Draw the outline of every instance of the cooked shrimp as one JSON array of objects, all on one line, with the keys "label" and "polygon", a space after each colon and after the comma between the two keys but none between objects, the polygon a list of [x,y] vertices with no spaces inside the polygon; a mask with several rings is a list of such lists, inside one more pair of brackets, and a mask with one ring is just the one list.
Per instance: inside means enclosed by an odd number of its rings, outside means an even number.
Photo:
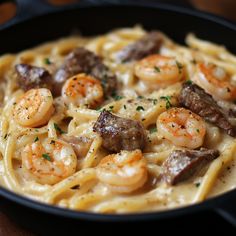
[{"label": "cooked shrimp", "polygon": [[140,150],[133,151],[121,151],[120,153],[116,154],[109,155],[102,159],[97,168],[97,173],[98,179],[102,182],[106,184],[110,187],[112,191],[116,192],[125,193],[129,193],[143,186],[147,179],[147,168],[145,159],[144,159]]},{"label": "cooked shrimp", "polygon": [[235,81],[234,81],[232,76],[231,76],[222,68],[216,65],[211,63],[207,64],[203,63],[199,63],[197,69],[198,67],[197,72],[193,79],[197,84],[214,97],[225,100],[235,100],[236,98],[236,86]]},{"label": "cooked shrimp", "polygon": [[45,124],[48,122],[54,111],[53,100],[52,94],[51,94],[50,90],[49,90],[45,88],[41,88],[37,89],[32,89],[26,92],[20,99],[16,104],[13,110],[13,115],[16,122],[21,125],[27,127],[37,127]]},{"label": "cooked shrimp", "polygon": [[135,75],[141,80],[148,85],[156,87],[156,88],[165,87],[176,82],[180,81],[183,77],[184,68],[183,65],[174,58],[155,54],[156,55],[151,55],[139,61],[135,64],[134,71]]},{"label": "cooked shrimp", "polygon": [[22,154],[22,165],[26,173],[27,173],[26,178],[32,180],[34,180],[39,183],[44,184],[48,184],[52,185],[73,174],[76,170],[77,163],[77,159],[72,147],[68,144],[60,140],[50,139],[52,138],[47,138],[42,142],[39,140],[31,144],[29,144],[23,149]]},{"label": "cooked shrimp", "polygon": [[199,116],[187,109],[183,108],[173,108],[164,112],[158,117],[157,122],[157,129],[160,135],[161,135],[166,139],[170,141],[175,145],[185,147],[192,149],[199,147],[203,144],[205,133],[206,135],[206,125],[203,119]]},{"label": "cooked shrimp", "polygon": [[95,107],[100,104],[103,100],[103,89],[99,80],[96,79],[91,76],[84,74],[79,74],[74,76],[67,80],[62,89],[62,96],[67,104],[72,103],[77,106],[82,105],[86,105],[92,108]]}]

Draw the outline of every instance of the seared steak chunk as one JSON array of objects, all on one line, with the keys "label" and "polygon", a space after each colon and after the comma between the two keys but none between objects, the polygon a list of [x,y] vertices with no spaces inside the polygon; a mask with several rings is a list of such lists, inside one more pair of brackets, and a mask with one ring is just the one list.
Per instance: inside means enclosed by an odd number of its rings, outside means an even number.
[{"label": "seared steak chunk", "polygon": [[199,149],[201,150],[179,150],[173,151],[167,159],[163,164],[163,179],[169,184],[174,185],[191,177],[192,176],[200,169],[209,162],[218,157],[219,155],[219,151],[215,150],[211,150],[203,148]]},{"label": "seared steak chunk", "polygon": [[135,60],[139,60],[151,54],[153,54],[158,53],[159,49],[161,46],[163,39],[160,33],[156,31],[152,31],[134,43],[127,46],[118,53],[117,54],[117,58],[122,62],[126,62]]},{"label": "seared steak chunk", "polygon": [[100,115],[93,128],[94,131],[100,134],[103,139],[103,147],[112,152],[119,152],[122,150],[128,150],[143,149],[145,145],[146,141],[146,136],[145,131],[141,123],[137,121],[129,119],[122,118],[114,115],[107,111],[102,111]]},{"label": "seared steak chunk", "polygon": [[51,90],[52,86],[52,78],[49,72],[45,69],[41,67],[38,67],[26,64],[17,64],[15,67],[15,68],[17,75],[18,83],[20,87],[21,88],[25,91],[29,90],[33,88],[47,88]]},{"label": "seared steak chunk", "polygon": [[70,77],[79,73],[85,73],[91,75],[97,79],[101,81],[105,94],[108,95],[115,91],[117,82],[116,77],[102,61],[102,58],[96,55],[92,52],[84,48],[80,47],[73,50],[65,59],[64,63],[55,75],[56,89],[56,94],[61,94],[61,89],[65,81]]},{"label": "seared steak chunk", "polygon": [[227,134],[231,136],[236,137],[236,131],[235,127],[231,124],[226,116],[222,111],[222,110],[217,104],[211,95],[207,94],[204,90],[197,85],[192,83],[184,83],[180,94],[179,99],[180,104],[194,112],[202,117],[207,121],[215,125],[224,130]]},{"label": "seared steak chunk", "polygon": [[234,103],[233,102],[220,100],[221,101],[217,101],[217,105],[221,108],[223,113],[227,116],[232,117],[230,118],[236,117],[236,104]]}]

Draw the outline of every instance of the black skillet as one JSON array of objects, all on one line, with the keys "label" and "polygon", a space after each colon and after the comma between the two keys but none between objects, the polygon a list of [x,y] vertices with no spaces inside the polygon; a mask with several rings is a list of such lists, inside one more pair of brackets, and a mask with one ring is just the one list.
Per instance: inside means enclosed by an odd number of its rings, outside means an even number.
[{"label": "black skillet", "polygon": [[[63,7],[53,7],[40,0],[18,0],[18,11],[16,17],[0,28],[0,54],[11,52],[16,52],[59,37],[68,35],[77,30],[85,35],[94,35],[104,33],[118,27],[133,26],[138,23],[143,25],[147,29],[160,29],[179,43],[183,43],[186,33],[193,32],[202,38],[226,45],[232,52],[236,53],[236,25],[225,20],[212,15],[197,11],[171,5],[159,4],[154,1],[118,1],[114,0],[106,1],[80,1],[79,3]],[[106,230],[108,226],[115,225],[115,231],[122,230],[124,223],[128,224],[137,230],[145,222],[159,230],[165,227],[165,231],[173,227],[177,224],[181,232],[183,227],[190,226],[195,227],[194,231],[202,227],[204,233],[207,229],[203,227],[216,228],[219,224],[230,227],[219,215],[236,227],[236,189],[222,195],[195,205],[162,212],[141,214],[115,215],[104,215],[80,212],[73,211],[43,204],[36,202],[15,194],[3,188],[0,188],[0,195],[1,199],[0,204],[1,209],[21,224],[38,232],[59,233],[65,230],[69,233],[73,229],[78,229],[78,234],[82,229],[86,232],[96,229],[101,226],[102,230]],[[116,226],[122,223],[121,227]]]}]

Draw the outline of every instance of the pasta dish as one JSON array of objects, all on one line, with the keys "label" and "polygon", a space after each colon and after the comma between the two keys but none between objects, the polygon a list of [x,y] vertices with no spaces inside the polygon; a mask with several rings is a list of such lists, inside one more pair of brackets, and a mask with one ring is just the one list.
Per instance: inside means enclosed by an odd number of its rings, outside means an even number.
[{"label": "pasta dish", "polygon": [[16,193],[41,202],[75,210],[105,213],[121,213],[159,211],[196,203],[230,190],[236,187],[236,175],[235,158],[236,138],[236,57],[223,46],[197,38],[193,33],[186,36],[186,46],[178,44],[160,31],[145,31],[140,25],[132,28],[124,28],[94,37],[71,36],[14,54],[8,54],[0,56],[0,98],[1,102],[0,123],[0,185]]}]

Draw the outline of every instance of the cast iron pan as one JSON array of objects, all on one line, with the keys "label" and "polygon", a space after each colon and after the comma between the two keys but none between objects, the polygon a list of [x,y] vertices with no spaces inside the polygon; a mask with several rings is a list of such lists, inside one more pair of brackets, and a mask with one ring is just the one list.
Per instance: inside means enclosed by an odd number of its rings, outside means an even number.
[{"label": "cast iron pan", "polygon": [[[39,0],[30,1],[28,0],[18,0],[18,12],[16,17],[0,28],[0,54],[20,51],[43,42],[71,34],[73,31],[78,30],[84,35],[94,35],[104,33],[118,27],[133,26],[138,23],[142,24],[146,29],[160,29],[179,43],[183,43],[185,35],[189,32],[194,32],[198,36],[227,46],[232,52],[236,53],[236,25],[218,17],[194,10],[182,8],[175,6],[155,3],[154,1],[111,1],[80,1],[79,3],[63,7],[53,7]],[[206,232],[206,227],[211,228],[216,228],[218,224],[229,228],[227,221],[236,227],[236,189],[222,195],[195,205],[180,208],[172,210],[155,213],[120,215],[104,215],[78,212],[47,205],[36,202],[10,192],[6,189],[0,188],[0,194],[1,198],[0,205],[2,210],[21,224],[38,232],[45,232],[49,233],[62,232],[65,230],[69,233],[72,229],[77,229],[79,234],[82,229],[88,232],[99,227],[103,230],[106,230],[108,226],[115,225],[115,231],[123,230],[124,224],[131,226],[136,229],[142,226],[144,222],[154,226],[153,230],[165,228],[167,230],[177,225],[176,232],[182,232],[186,225],[194,227],[194,231],[201,229]],[[225,222],[221,217],[226,218]]]}]

